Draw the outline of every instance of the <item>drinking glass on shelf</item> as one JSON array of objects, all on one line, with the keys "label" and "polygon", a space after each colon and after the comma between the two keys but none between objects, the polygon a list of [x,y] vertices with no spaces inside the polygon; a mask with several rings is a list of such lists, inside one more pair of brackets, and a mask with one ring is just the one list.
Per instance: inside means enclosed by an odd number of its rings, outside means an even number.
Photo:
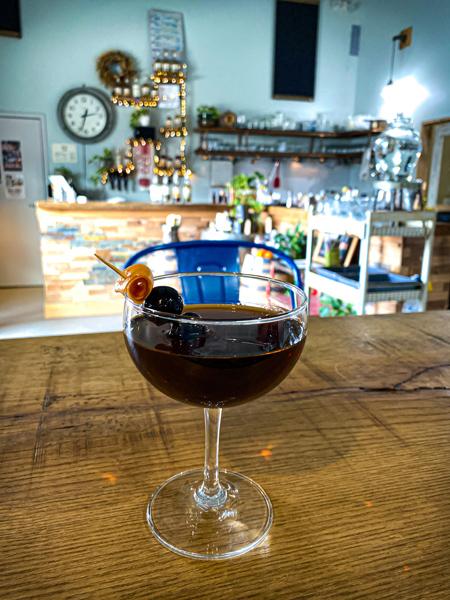
[{"label": "drinking glass on shelf", "polygon": [[237,118],[236,124],[237,128],[246,128],[247,126],[247,119],[246,115],[245,115],[241,114],[243,115],[238,115]]},{"label": "drinking glass on shelf", "polygon": [[324,113],[317,113],[316,120],[316,131],[323,132],[330,131],[331,129],[331,119],[329,113],[328,113],[322,112]]},{"label": "drinking glass on shelf", "polygon": [[271,123],[270,125],[271,129],[283,129],[283,125],[285,121],[285,117],[283,113],[279,111],[278,110],[271,118]]},{"label": "drinking glass on shelf", "polygon": [[[169,286],[181,294],[184,301],[184,313],[180,315],[159,312],[134,303],[126,296],[123,321],[125,343],[133,362],[148,382],[169,397],[192,406],[203,408],[205,419],[205,463],[203,469],[191,469],[173,476],[159,486],[150,499],[147,510],[147,519],[152,532],[164,546],[183,556],[206,560],[215,560],[235,557],[252,549],[265,539],[271,526],[273,517],[270,499],[261,487],[246,476],[226,469],[218,469],[219,437],[222,409],[240,405],[263,396],[284,380],[298,360],[305,344],[307,329],[307,309],[305,294],[294,285],[260,276],[222,273],[187,273],[155,277],[155,286]],[[250,435],[247,444],[252,444]]]}]

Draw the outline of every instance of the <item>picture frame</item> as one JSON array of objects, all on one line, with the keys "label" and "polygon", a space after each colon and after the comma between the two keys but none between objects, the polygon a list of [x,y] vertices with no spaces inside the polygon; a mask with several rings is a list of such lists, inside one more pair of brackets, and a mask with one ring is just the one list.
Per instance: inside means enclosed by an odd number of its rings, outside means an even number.
[{"label": "picture frame", "polygon": [[450,143],[450,117],[428,121],[424,121],[421,126],[422,152],[418,162],[416,173],[416,178],[423,181],[422,188],[423,194],[427,199],[427,206],[434,206],[443,204],[443,195],[442,184],[446,183],[443,177],[446,173],[443,157],[448,156],[448,152]]},{"label": "picture frame", "polygon": [[0,36],[22,38],[21,25],[20,4],[19,0],[6,0],[2,5],[2,9],[0,12]]}]

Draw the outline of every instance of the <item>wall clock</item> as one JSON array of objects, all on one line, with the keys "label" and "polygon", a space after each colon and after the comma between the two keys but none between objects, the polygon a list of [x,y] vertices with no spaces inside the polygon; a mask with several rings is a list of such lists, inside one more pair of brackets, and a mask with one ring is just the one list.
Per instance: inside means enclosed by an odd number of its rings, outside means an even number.
[{"label": "wall clock", "polygon": [[66,134],[72,139],[79,143],[88,144],[99,142],[105,138],[111,133],[114,126],[114,114],[112,105],[108,97],[102,92],[94,88],[84,86],[70,90],[63,95],[58,104],[57,111],[58,122]]}]

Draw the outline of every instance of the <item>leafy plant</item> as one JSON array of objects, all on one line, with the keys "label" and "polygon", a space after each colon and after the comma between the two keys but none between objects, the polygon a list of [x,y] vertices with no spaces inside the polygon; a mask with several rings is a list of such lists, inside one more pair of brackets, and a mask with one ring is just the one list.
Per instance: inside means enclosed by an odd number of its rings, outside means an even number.
[{"label": "leafy plant", "polygon": [[131,115],[129,124],[132,129],[137,129],[140,125],[140,119],[141,117],[149,114],[149,109],[145,108],[136,108],[136,109]]},{"label": "leafy plant", "polygon": [[73,172],[69,169],[63,166],[54,169],[54,174],[63,176],[69,184],[73,183],[75,179],[75,176]]},{"label": "leafy plant", "polygon": [[94,174],[90,176],[90,180],[97,186],[100,180],[103,179],[104,175],[108,173],[110,166],[112,165],[113,155],[112,151],[111,151],[106,148],[103,149],[103,154],[99,155],[95,155],[89,160],[89,164],[94,164],[98,167]]},{"label": "leafy plant", "polygon": [[218,119],[221,113],[220,112],[216,107],[212,106],[204,105],[200,105],[197,109],[197,113],[200,118],[203,114],[208,114],[211,118],[216,119]]},{"label": "leafy plant", "polygon": [[273,238],[278,248],[294,259],[301,259],[306,257],[306,237],[304,232],[301,227],[300,221],[296,226],[294,230],[289,229],[284,233],[279,233]]},{"label": "leafy plant", "polygon": [[234,176],[227,187],[233,189],[233,197],[230,203],[232,206],[243,205],[247,205],[257,216],[263,211],[263,205],[256,199],[256,195],[255,193],[257,181],[262,182],[266,179],[260,172],[255,171],[252,175],[248,176],[244,173]]},{"label": "leafy plant", "polygon": [[352,304],[348,303],[344,303],[342,300],[329,296],[325,294],[321,294],[320,301],[322,305],[319,309],[319,314],[321,317],[334,316],[338,316],[353,315],[357,314]]}]

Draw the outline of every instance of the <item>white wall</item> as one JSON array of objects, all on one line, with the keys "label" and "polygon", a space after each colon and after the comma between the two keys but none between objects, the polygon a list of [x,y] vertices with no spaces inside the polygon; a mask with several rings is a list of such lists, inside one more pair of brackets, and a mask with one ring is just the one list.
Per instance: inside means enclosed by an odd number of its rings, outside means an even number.
[{"label": "white wall", "polygon": [[[332,11],[327,0],[321,2],[316,89],[316,100],[312,102],[281,101],[271,99],[274,19],[274,0],[169,0],[94,0],[21,0],[23,39],[0,38],[0,110],[29,113],[43,113],[47,116],[49,144],[70,141],[59,128],[56,117],[56,107],[61,96],[69,89],[84,84],[101,88],[95,69],[95,58],[109,49],[120,49],[134,56],[145,73],[150,67],[147,15],[151,7],[184,12],[189,67],[188,98],[188,126],[194,127],[195,107],[205,103],[253,116],[270,114],[280,110],[295,120],[311,119],[319,112],[329,112],[337,119],[342,119],[354,112],[355,90],[358,72],[358,58],[349,56],[351,24],[359,23],[364,14],[363,8],[350,15]],[[347,183],[349,169],[309,162],[302,165],[284,164],[282,174],[294,191],[317,191],[324,186],[339,187]],[[188,156],[194,172],[194,201],[210,200],[207,163],[189,154],[198,143],[198,135],[188,137]],[[87,146],[87,159],[107,147],[122,146],[131,132],[128,122],[131,109],[117,108],[118,123],[114,133],[100,144]],[[262,160],[258,165],[259,170],[268,173],[272,164]],[[235,172],[254,169],[252,165],[237,163]],[[80,158],[77,165],[66,165],[79,174],[84,171]],[[147,194],[136,193],[127,195],[134,199],[147,199]],[[159,116],[155,110],[154,124]]]}]

